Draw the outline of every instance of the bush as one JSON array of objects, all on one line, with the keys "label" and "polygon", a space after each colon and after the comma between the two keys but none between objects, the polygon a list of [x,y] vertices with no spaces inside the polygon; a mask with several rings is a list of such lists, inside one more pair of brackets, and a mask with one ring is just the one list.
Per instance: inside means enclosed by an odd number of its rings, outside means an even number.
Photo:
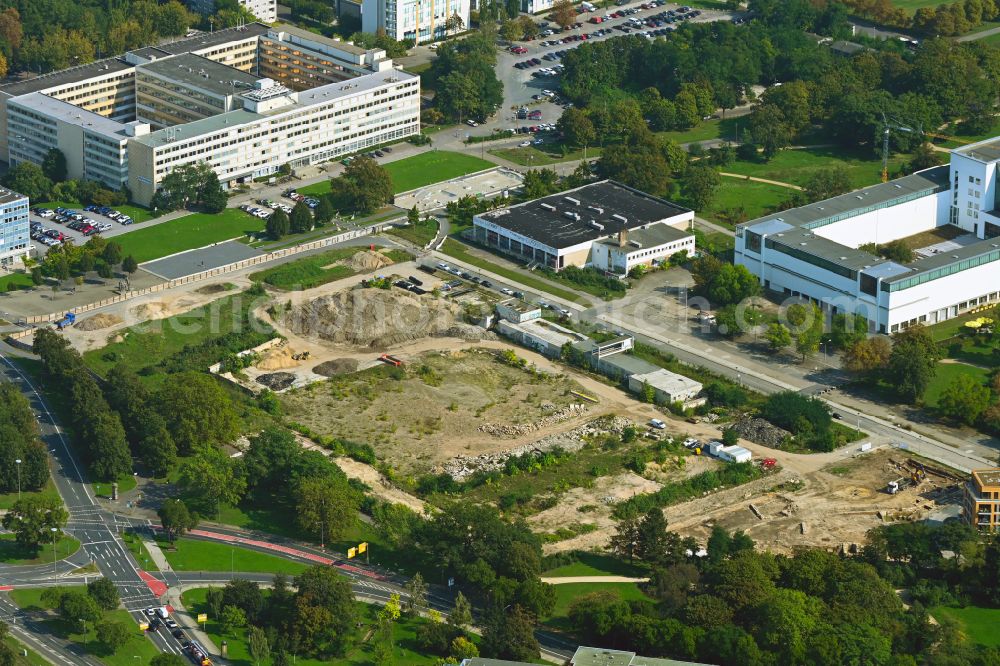
[{"label": "bush", "polygon": [[602,290],[608,293],[623,294],[627,291],[627,284],[612,276],[608,276],[593,267],[581,268],[574,266],[567,266],[557,273],[548,267],[538,269],[549,277],[565,281],[590,290]]},{"label": "bush", "polygon": [[723,486],[729,487],[741,485],[760,477],[763,472],[751,463],[727,463],[724,467],[716,471],[707,471],[676,483],[666,485],[656,492],[638,495],[616,505],[612,514],[619,520],[638,517],[647,513],[652,509],[665,507],[694,498]]}]

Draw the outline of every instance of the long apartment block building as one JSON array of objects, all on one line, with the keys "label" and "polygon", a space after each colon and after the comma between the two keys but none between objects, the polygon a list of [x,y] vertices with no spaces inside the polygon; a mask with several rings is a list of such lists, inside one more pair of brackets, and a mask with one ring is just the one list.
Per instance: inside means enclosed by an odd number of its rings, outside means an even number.
[{"label": "long apartment block building", "polygon": [[[950,164],[928,169],[898,179],[760,218],[737,227],[734,261],[750,269],[769,290],[814,301],[829,313],[857,313],[866,316],[871,332],[892,333],[917,324],[933,324],[1000,301],[1000,190],[997,186],[997,164],[1000,160],[1000,137],[953,150]],[[907,238],[912,247],[917,239],[914,260],[904,263],[886,259],[869,252],[870,244],[880,245]]]},{"label": "long apartment block building", "polygon": [[25,161],[40,164],[47,152],[56,147],[66,155],[70,178],[96,180],[114,189],[129,187],[134,201],[148,206],[164,177],[178,166],[203,161],[212,165],[225,187],[274,173],[284,164],[298,166],[317,163],[419,132],[419,77],[396,69],[381,49],[368,50],[293,28],[252,24],[243,28],[221,31],[160,46],[140,49],[115,58],[0,87],[0,148],[12,166]]}]

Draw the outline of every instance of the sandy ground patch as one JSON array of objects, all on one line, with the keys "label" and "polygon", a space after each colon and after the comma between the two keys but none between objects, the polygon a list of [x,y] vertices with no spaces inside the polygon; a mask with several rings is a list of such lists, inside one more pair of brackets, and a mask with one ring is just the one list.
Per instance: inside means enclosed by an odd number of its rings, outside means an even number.
[{"label": "sandy ground patch", "polygon": [[122,323],[122,318],[111,314],[99,313],[77,322],[75,328],[82,331],[94,331],[109,328],[117,324]]}]

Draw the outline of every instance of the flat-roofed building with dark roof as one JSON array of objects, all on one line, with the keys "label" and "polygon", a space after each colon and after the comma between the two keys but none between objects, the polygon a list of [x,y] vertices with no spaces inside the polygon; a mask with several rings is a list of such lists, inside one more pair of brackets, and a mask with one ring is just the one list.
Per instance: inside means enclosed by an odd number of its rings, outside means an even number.
[{"label": "flat-roofed building with dark roof", "polygon": [[479,243],[524,262],[560,270],[568,266],[593,267],[623,276],[636,265],[663,261],[676,251],[694,251],[694,236],[686,231],[693,219],[693,211],[614,181],[605,180],[510,207],[476,215],[473,219],[475,240]]},{"label": "flat-roofed building with dark roof", "polygon": [[[766,216],[737,227],[734,260],[756,275],[766,289],[813,301],[830,313],[857,313],[867,317],[871,332],[892,333],[916,324],[934,324],[1000,301],[1000,214],[997,210],[996,164],[1000,159],[1000,138],[953,151],[950,165],[940,166],[821,201]],[[914,248],[915,260],[905,263],[888,260],[869,251],[870,247],[904,239]]]}]

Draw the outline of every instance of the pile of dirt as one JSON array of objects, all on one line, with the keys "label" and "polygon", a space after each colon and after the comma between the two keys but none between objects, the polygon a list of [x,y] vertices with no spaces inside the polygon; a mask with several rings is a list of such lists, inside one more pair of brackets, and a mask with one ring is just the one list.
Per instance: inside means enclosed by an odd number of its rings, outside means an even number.
[{"label": "pile of dirt", "polygon": [[348,265],[356,272],[369,272],[378,270],[394,263],[391,259],[377,251],[366,250],[355,253],[351,258]]},{"label": "pile of dirt", "polygon": [[90,317],[76,323],[75,327],[80,330],[87,331],[92,331],[107,328],[122,323],[122,319],[115,315],[101,313]]},{"label": "pile of dirt", "polygon": [[130,310],[130,313],[141,320],[158,319],[170,316],[171,312],[166,304],[161,302],[151,302],[142,304]]},{"label": "pile of dirt", "polygon": [[773,448],[781,448],[786,439],[792,437],[791,433],[770,423],[762,418],[757,418],[744,415],[727,428],[735,430],[739,436],[752,442]]},{"label": "pile of dirt", "polygon": [[422,297],[399,290],[364,289],[346,291],[320,297],[282,313],[282,324],[296,334],[373,350],[385,350],[391,347],[427,337],[445,337],[459,332],[466,340],[478,340],[488,336],[486,330],[457,323],[460,310],[458,306],[430,297]]},{"label": "pile of dirt", "polygon": [[274,391],[280,391],[289,388],[295,382],[296,375],[286,372],[277,372],[261,375],[255,379],[258,383]]},{"label": "pile of dirt", "polygon": [[358,359],[350,358],[341,358],[339,359],[334,359],[321,363],[313,368],[313,373],[327,377],[331,377],[356,372],[360,364]]},{"label": "pile of dirt", "polygon": [[225,292],[231,290],[235,286],[225,283],[213,283],[194,289],[195,293],[206,295],[210,295]]},{"label": "pile of dirt", "polygon": [[293,359],[293,350],[287,345],[283,345],[279,347],[274,347],[263,353],[260,359],[255,365],[258,369],[271,371],[297,367],[300,361]]}]

